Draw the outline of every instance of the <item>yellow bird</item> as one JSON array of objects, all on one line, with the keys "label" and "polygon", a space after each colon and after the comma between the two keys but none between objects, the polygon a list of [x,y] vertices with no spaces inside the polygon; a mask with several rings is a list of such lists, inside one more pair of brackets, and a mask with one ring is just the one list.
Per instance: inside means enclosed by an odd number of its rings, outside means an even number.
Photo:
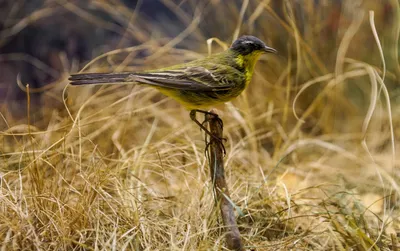
[{"label": "yellow bird", "polygon": [[220,53],[214,54],[202,59],[196,60],[186,63],[159,69],[142,72],[110,73],[85,73],[72,75],[69,79],[72,85],[107,84],[121,83],[138,84],[148,85],[157,89],[162,93],[173,98],[187,108],[191,110],[190,117],[194,121],[211,136],[207,129],[196,119],[196,112],[209,113],[202,110],[213,106],[220,103],[224,103],[231,100],[236,97],[248,86],[251,81],[255,65],[260,55],[264,53],[276,53],[276,50],[268,46],[259,39],[253,36],[242,36],[233,42],[230,48]]}]

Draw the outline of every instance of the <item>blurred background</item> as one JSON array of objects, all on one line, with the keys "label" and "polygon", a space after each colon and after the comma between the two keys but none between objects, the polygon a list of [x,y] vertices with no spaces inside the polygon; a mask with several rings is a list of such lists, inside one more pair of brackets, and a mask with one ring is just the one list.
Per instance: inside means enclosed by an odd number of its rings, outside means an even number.
[{"label": "blurred background", "polygon": [[218,217],[210,213],[213,207],[202,137],[197,127],[190,122],[187,111],[155,91],[141,86],[72,87],[67,84],[69,75],[78,71],[97,72],[140,71],[196,59],[223,50],[240,35],[252,34],[280,53],[260,58],[251,86],[236,101],[221,107],[227,139],[227,177],[232,188],[232,199],[241,210],[238,221],[246,246],[260,250],[394,250],[400,224],[398,219],[399,161],[397,154],[400,122],[399,89],[400,70],[399,63],[400,8],[398,0],[93,0],[0,0],[0,142],[2,191],[3,197],[0,221],[0,234],[6,248],[24,246],[33,249],[85,250],[98,247],[137,250],[187,250],[220,248]]},{"label": "blurred background", "polygon": [[[397,75],[396,56],[392,54],[396,28],[396,1],[385,1],[375,5],[373,1],[326,1],[322,0],[306,1],[245,1],[252,11],[246,10],[239,24],[237,19],[243,1],[229,1],[229,4],[220,0],[206,1],[163,1],[159,0],[133,1],[10,1],[1,1],[0,39],[1,87],[0,98],[2,105],[6,105],[15,116],[25,115],[24,104],[26,94],[17,87],[17,74],[24,85],[29,84],[31,88],[55,88],[66,85],[65,77],[72,70],[78,70],[91,59],[108,51],[140,44],[150,40],[163,44],[182,33],[184,33],[175,44],[178,48],[194,50],[200,53],[205,53],[205,40],[212,37],[217,37],[228,44],[232,41],[235,29],[240,27],[240,34],[253,34],[260,37],[279,50],[282,63],[290,56],[302,69],[290,69],[296,72],[295,85],[298,85],[317,75],[333,71],[335,66],[337,50],[345,32],[360,12],[374,9],[377,29],[380,33],[389,71]],[[374,38],[367,22],[362,22],[358,31],[349,47],[347,56],[378,66],[382,65]],[[296,50],[306,42],[306,55],[297,55]],[[41,91],[31,97],[34,104],[40,104]],[[303,42],[297,45],[295,36],[301,36]],[[368,20],[368,13],[364,12],[364,21]],[[302,61],[310,63],[303,66]],[[188,28],[194,30],[185,32]]]}]

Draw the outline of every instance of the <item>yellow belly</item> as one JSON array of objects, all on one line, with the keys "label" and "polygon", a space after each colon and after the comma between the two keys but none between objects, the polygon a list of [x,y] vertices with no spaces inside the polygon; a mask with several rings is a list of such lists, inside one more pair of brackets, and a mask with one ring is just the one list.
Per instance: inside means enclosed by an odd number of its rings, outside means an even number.
[{"label": "yellow belly", "polygon": [[206,92],[204,91],[199,91],[171,89],[159,87],[156,88],[163,94],[172,98],[181,104],[186,108],[190,110],[195,109],[204,109],[209,108],[216,105],[227,102],[233,99],[239,95],[244,89],[244,84],[243,87],[233,88],[228,90],[215,92],[213,91]]}]

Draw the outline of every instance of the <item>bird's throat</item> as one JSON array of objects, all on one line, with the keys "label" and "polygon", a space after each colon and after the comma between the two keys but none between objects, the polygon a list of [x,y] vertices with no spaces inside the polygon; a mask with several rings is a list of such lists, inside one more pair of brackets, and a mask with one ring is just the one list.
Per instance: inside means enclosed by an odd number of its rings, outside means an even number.
[{"label": "bird's throat", "polygon": [[251,80],[251,78],[253,74],[256,62],[257,62],[261,54],[259,53],[253,53],[243,56],[244,55],[239,55],[236,60],[236,62],[240,68],[242,68],[246,77],[246,86],[248,85]]}]

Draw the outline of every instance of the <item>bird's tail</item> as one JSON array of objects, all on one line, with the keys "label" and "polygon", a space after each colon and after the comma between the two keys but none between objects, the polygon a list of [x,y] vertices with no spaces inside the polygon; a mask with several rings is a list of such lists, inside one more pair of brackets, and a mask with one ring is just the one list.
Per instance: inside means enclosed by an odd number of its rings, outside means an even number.
[{"label": "bird's tail", "polygon": [[132,74],[130,73],[85,73],[81,74],[74,74],[70,76],[69,80],[71,81],[70,84],[75,85],[99,84],[110,83],[110,84],[114,83],[131,82],[128,77]]}]

